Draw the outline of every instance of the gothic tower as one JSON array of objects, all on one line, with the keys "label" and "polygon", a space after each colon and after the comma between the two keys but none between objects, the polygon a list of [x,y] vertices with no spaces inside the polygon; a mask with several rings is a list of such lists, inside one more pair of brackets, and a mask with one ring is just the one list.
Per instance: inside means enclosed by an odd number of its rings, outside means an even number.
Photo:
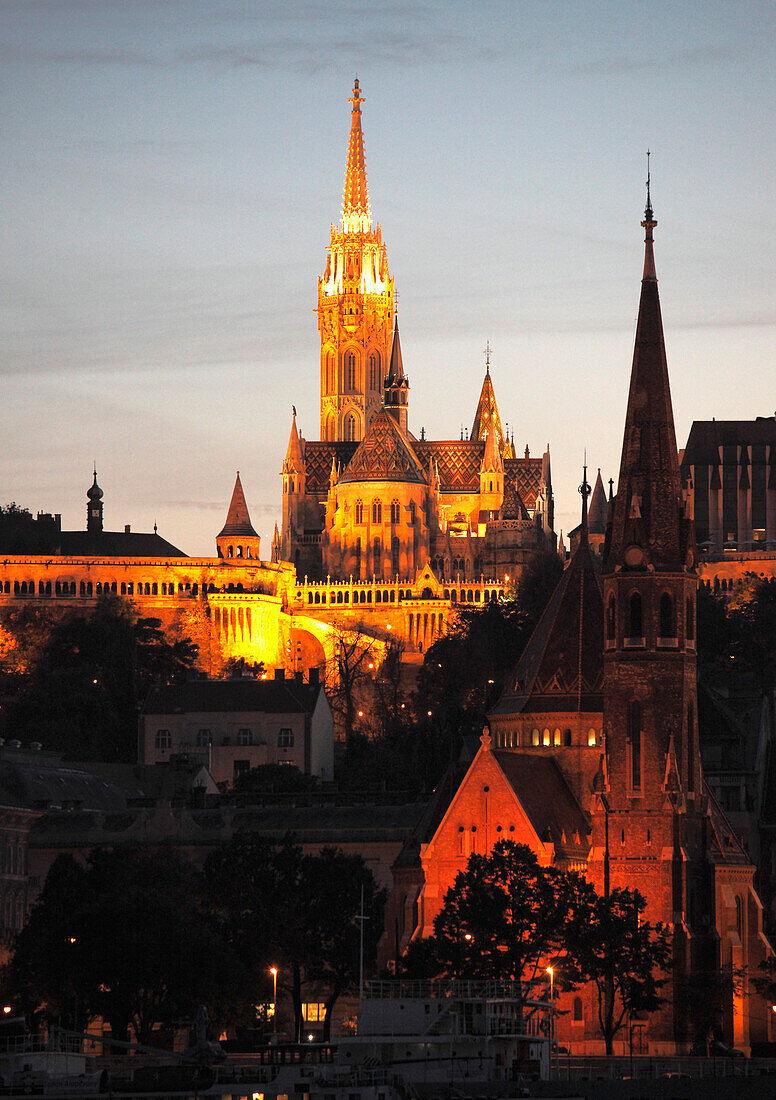
[{"label": "gothic tower", "polygon": [[389,274],[386,249],[379,224],[373,227],[370,212],[361,117],[362,96],[356,79],[351,100],[352,112],[346,171],[341,227],[332,225],[325,272],[318,282],[318,320],[321,339],[320,380],[320,439],[325,440],[361,440],[367,426],[383,402],[383,387],[391,350],[394,307],[394,283]]},{"label": "gothic tower", "polygon": [[389,369],[384,384],[384,403],[386,410],[390,413],[405,432],[408,430],[408,405],[409,381],[404,371],[400,343],[398,324],[398,320],[395,316],[394,330]]},{"label": "gothic tower", "polygon": [[[593,837],[590,868],[599,886],[636,887],[648,900],[647,919],[663,921],[673,928],[676,965],[674,981],[691,968],[704,965],[708,926],[703,926],[701,914],[713,912],[706,858],[706,801],[703,792],[697,730],[695,621],[696,617],[697,573],[694,532],[682,494],[653,248],[654,219],[647,184],[645,259],[617,494],[611,508],[603,559],[604,613],[605,617],[603,710],[604,753],[592,803]],[[651,1018],[650,1033],[655,1042],[672,1041],[678,1020],[676,1002]]]}]

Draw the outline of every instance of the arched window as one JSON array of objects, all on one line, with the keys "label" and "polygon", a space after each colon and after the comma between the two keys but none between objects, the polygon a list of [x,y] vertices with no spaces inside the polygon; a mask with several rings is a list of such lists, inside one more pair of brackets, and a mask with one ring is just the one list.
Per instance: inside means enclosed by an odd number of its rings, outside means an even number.
[{"label": "arched window", "polygon": [[414,527],[416,520],[416,505],[415,501],[410,501],[409,508],[409,524]]},{"label": "arched window", "polygon": [[553,736],[553,742],[554,746],[561,746],[561,732],[560,728],[555,728]]},{"label": "arched window", "polygon": [[640,593],[635,592],[630,596],[629,607],[629,638],[641,638],[643,634],[642,607],[642,599]]},{"label": "arched window", "polygon": [[688,641],[694,640],[695,632],[695,612],[694,603],[691,597],[688,597],[686,603],[686,637]]},{"label": "arched window", "polygon": [[642,784],[642,710],[641,705],[637,700],[630,704],[628,714],[628,731],[630,751],[630,760],[631,766],[630,770],[631,786],[634,791],[640,791]]},{"label": "arched window", "polygon": [[381,542],[380,538],[375,538],[373,545],[373,573],[377,574],[382,572],[382,565],[381,561],[382,551]]},{"label": "arched window", "polygon": [[370,353],[369,360],[369,380],[370,390],[381,390],[382,382],[380,375],[380,357],[379,353],[375,351]]},{"label": "arched window", "polygon": [[616,638],[616,599],[613,593],[609,599],[607,609],[607,639],[613,642]]},{"label": "arched window", "polygon": [[394,499],[391,504],[391,524],[398,524],[400,521],[400,506],[398,500]]},{"label": "arched window", "polygon": [[592,747],[596,746],[597,742],[597,738],[595,728],[591,727],[588,731],[588,746]]},{"label": "arched window", "polygon": [[356,357],[354,351],[349,351],[345,354],[344,363],[344,388],[345,392],[352,393],[356,391]]},{"label": "arched window", "polygon": [[356,441],[356,416],[352,413],[347,413],[343,422],[343,439],[346,441]]},{"label": "arched window", "polygon": [[532,731],[532,746],[540,746],[540,732],[538,728],[534,728]]},{"label": "arched window", "polygon": [[564,732],[564,746],[571,746],[572,742],[572,736],[571,729],[567,728]]},{"label": "arched window", "polygon": [[356,501],[355,508],[355,523],[359,525],[363,524],[364,520],[363,509],[363,503],[360,499]]},{"label": "arched window", "polygon": [[545,728],[543,732],[543,746],[550,746],[550,732],[548,728]]},{"label": "arched window", "polygon": [[661,596],[660,600],[659,619],[659,633],[661,638],[673,638],[676,633],[674,624],[673,601],[669,593],[664,592]]},{"label": "arched window", "polygon": [[372,501],[372,524],[379,524],[382,522],[381,515],[381,504],[380,500],[376,499]]},{"label": "arched window", "polygon": [[391,540],[391,564],[392,576],[397,576],[400,571],[400,556],[399,541],[398,537],[394,535]]},{"label": "arched window", "polygon": [[579,1023],[583,1021],[583,1004],[581,996],[575,996],[573,1000],[572,1009],[572,1022]]},{"label": "arched window", "polygon": [[325,358],[324,377],[324,391],[327,395],[335,392],[335,357],[333,351],[328,351]]},{"label": "arched window", "polygon": [[693,765],[695,740],[694,735],[694,712],[692,703],[689,703],[687,709],[687,738],[686,738],[688,757],[687,786],[688,792],[694,792],[694,769]]},{"label": "arched window", "polygon": [[336,420],[334,416],[330,415],[327,420],[326,425],[326,438],[330,441],[334,441],[336,437]]}]

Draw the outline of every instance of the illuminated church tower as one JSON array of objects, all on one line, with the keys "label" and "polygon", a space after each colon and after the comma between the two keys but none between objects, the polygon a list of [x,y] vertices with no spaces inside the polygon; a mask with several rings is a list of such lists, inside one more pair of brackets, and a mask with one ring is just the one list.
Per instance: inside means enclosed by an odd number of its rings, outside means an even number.
[{"label": "illuminated church tower", "polygon": [[320,376],[320,439],[326,441],[356,441],[362,439],[366,428],[382,404],[384,379],[390,362],[394,308],[394,284],[389,274],[386,249],[379,224],[373,227],[370,213],[361,116],[362,96],[356,79],[351,100],[352,109],[341,226],[332,225],[325,272],[318,282],[318,316],[321,341]]}]

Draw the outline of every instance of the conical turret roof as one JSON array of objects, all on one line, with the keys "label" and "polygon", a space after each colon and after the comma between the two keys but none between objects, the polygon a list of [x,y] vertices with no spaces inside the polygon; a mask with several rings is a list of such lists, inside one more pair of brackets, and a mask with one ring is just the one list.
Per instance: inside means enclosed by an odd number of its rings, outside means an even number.
[{"label": "conical turret roof", "polygon": [[470,436],[471,439],[481,441],[491,432],[495,433],[495,442],[499,451],[503,451],[504,443],[504,434],[488,365],[486,372]]},{"label": "conical turret roof", "polygon": [[225,524],[218,537],[258,537],[251,523],[245,498],[238,470]]},{"label": "conical turret roof", "polygon": [[599,467],[595,484],[589,504],[588,525],[590,534],[605,535],[608,516],[608,502]]},{"label": "conical turret roof", "polygon": [[339,483],[382,480],[411,482],[425,484],[427,479],[409,438],[386,408],[382,408],[373,418],[347,467],[340,476]]},{"label": "conical turret roof", "polygon": [[398,317],[395,316],[394,323],[394,328],[389,369],[385,385],[389,385],[406,380],[406,376],[404,372],[399,334],[398,321]]},{"label": "conical turret roof", "polygon": [[292,423],[288,446],[284,463],[284,470],[292,471],[300,473],[304,471],[304,460],[301,446],[301,442],[296,423],[296,409],[292,406]]}]

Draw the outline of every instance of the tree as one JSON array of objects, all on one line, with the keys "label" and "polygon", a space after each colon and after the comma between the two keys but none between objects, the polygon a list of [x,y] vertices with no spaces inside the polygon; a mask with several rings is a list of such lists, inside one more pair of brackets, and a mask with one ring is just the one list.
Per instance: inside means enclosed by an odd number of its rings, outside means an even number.
[{"label": "tree", "polygon": [[333,625],[333,657],[326,663],[325,674],[326,694],[334,715],[335,727],[347,746],[351,746],[358,724],[358,712],[366,695],[372,702],[372,685],[375,665],[379,662],[382,645],[374,636],[367,633],[361,624],[341,623]]},{"label": "tree", "polygon": [[240,774],[233,783],[235,793],[259,794],[305,792],[313,790],[318,786],[318,777],[306,775],[297,767],[289,764],[267,764],[254,767]]},{"label": "tree", "polygon": [[[74,759],[134,760],[136,751],[138,705],[153,683],[177,681],[197,665],[198,649],[186,636],[168,640],[158,619],[137,618],[131,602],[107,595],[97,601],[93,614],[41,615],[32,610],[10,618],[8,628],[18,640],[15,648],[4,648],[4,665],[9,671],[17,661],[7,701],[0,712],[1,729],[5,737],[16,735],[38,740]],[[35,641],[25,641],[27,627]]]},{"label": "tree", "polygon": [[366,963],[371,965],[382,926],[383,891],[379,891],[362,858],[326,847],[317,855],[306,855],[290,835],[278,842],[252,834],[237,834],[229,844],[210,855],[203,870],[209,894],[218,900],[223,926],[235,950],[246,963],[254,991],[263,987],[269,967],[276,966],[293,1002],[295,1038],[301,1037],[303,1021],[303,986],[312,981],[325,986],[325,1035],[330,1035],[332,1009],[341,993],[353,986],[359,967],[359,914],[362,885],[368,922],[365,931]]},{"label": "tree", "polygon": [[[563,960],[564,982],[572,982],[576,973],[573,946],[593,905],[594,888],[579,874],[540,865],[535,854],[528,846],[504,840],[498,841],[489,855],[472,854],[466,870],[459,873],[434,921],[434,931],[418,960],[426,969],[430,964],[440,976],[509,980],[534,984],[546,962]],[[411,955],[407,962],[411,969],[414,961]]]},{"label": "tree", "polygon": [[63,856],[53,864],[43,891],[16,943],[9,973],[11,989],[28,1006],[43,1005],[43,1014],[50,1023],[62,1019],[81,1028],[90,1017],[99,1015],[108,1020],[114,1035],[124,1039],[131,1027],[139,1043],[149,1043],[156,1024],[168,1024],[178,1017],[193,1016],[199,1003],[205,1003],[222,1019],[238,1016],[244,1009],[237,992],[244,987],[242,964],[222,938],[208,910],[195,869],[167,849],[130,848],[93,852],[85,869]]},{"label": "tree", "polygon": [[665,980],[657,977],[656,971],[664,970],[668,966],[671,953],[669,931],[664,925],[641,920],[647,903],[640,892],[627,889],[612,889],[609,896],[596,896],[587,918],[575,929],[573,951],[582,979],[596,984],[599,1026],[606,1045],[607,1057],[613,1054],[613,1040],[629,1016],[637,1012],[654,1012],[662,1002],[660,992]]}]

